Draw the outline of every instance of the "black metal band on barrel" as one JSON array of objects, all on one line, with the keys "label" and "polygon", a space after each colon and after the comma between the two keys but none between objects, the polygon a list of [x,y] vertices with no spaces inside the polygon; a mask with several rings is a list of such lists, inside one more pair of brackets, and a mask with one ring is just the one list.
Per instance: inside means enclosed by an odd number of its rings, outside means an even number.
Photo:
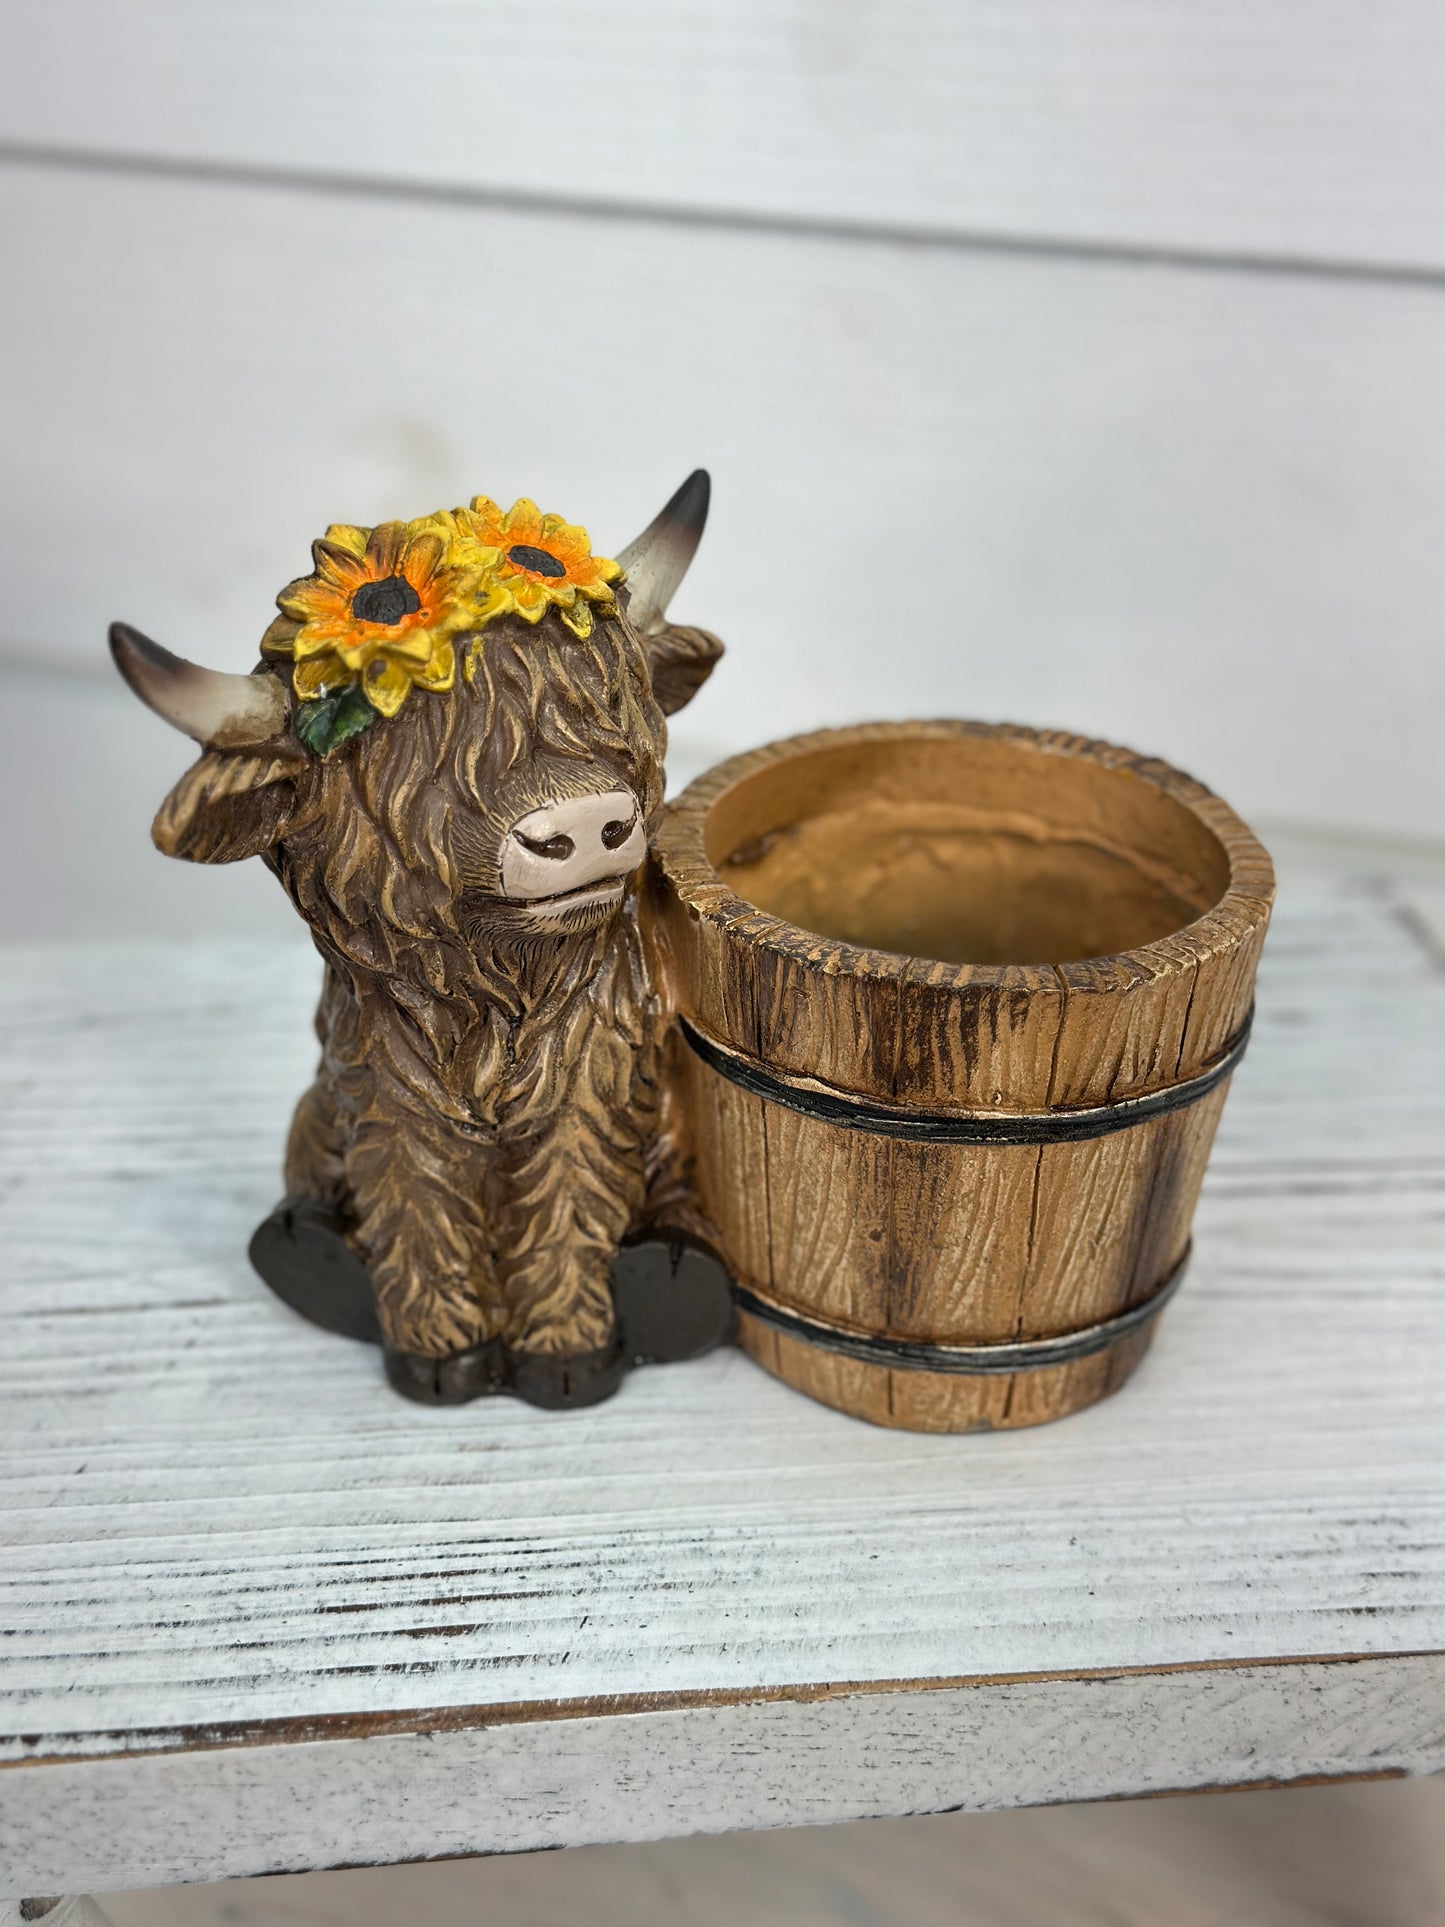
[{"label": "black metal band on barrel", "polygon": [[1105,1136],[1187,1107],[1203,1099],[1233,1073],[1246,1049],[1253,1021],[1253,1008],[1225,1050],[1198,1075],[1141,1095],[1095,1106],[1014,1114],[949,1112],[895,1108],[818,1082],[787,1080],[759,1061],[718,1042],[684,1016],[678,1020],[684,1038],[696,1055],[714,1071],[743,1090],[794,1112],[852,1130],[918,1142],[1021,1146],[1080,1142]]},{"label": "black metal band on barrel", "polygon": [[1145,1301],[1111,1318],[1073,1331],[1039,1339],[968,1344],[936,1344],[855,1332],[780,1305],[744,1285],[734,1282],[733,1294],[738,1310],[788,1337],[863,1363],[889,1368],[964,1376],[1005,1375],[1063,1365],[1107,1350],[1155,1319],[1182,1283],[1192,1247],[1188,1247],[1161,1285]]}]

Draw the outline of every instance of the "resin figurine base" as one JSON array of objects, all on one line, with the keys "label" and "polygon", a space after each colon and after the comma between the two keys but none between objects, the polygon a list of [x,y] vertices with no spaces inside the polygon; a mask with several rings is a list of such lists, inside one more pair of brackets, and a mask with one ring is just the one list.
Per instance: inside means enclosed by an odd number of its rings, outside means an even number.
[{"label": "resin figurine base", "polygon": [[[549,1410],[597,1404],[616,1391],[630,1368],[694,1358],[734,1339],[735,1315],[728,1276],[715,1256],[691,1238],[678,1235],[648,1237],[622,1247],[612,1267],[612,1291],[618,1336],[609,1348],[588,1354],[560,1356],[514,1351],[496,1340],[444,1357],[427,1357],[384,1346],[386,1377],[395,1390],[421,1403],[456,1404],[504,1393]],[[250,1244],[251,1263],[268,1286],[295,1311],[323,1329],[363,1342],[381,1343],[371,1279],[365,1265],[346,1242],[332,1213],[312,1199],[288,1198],[258,1228]]]}]

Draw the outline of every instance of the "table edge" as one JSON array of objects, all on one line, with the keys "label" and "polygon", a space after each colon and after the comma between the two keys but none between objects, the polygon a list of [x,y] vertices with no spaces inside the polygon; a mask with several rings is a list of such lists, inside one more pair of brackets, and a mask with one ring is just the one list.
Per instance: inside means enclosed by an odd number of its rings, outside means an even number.
[{"label": "table edge", "polygon": [[337,1741],[427,1736],[573,1721],[756,1706],[821,1704],[850,1699],[909,1696],[992,1688],[1168,1677],[1270,1668],[1343,1667],[1436,1659],[1445,1664],[1445,1648],[1429,1647],[1369,1651],[1230,1656],[1210,1659],[1023,1671],[705,1688],[508,1702],[475,1702],[446,1707],[416,1708],[153,1727],[3,1735],[0,1745],[20,1743],[34,1749],[0,1760],[0,1772],[258,1747],[290,1747]]}]

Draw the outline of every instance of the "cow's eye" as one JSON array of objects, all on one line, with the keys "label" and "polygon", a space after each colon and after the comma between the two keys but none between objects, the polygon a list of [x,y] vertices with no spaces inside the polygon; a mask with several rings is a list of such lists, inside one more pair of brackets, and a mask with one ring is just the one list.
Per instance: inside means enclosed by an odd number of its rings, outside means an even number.
[{"label": "cow's eye", "polygon": [[421,608],[420,599],[413,585],[403,576],[394,574],[384,579],[364,583],[353,594],[350,613],[359,620],[384,626],[392,626]]},{"label": "cow's eye", "polygon": [[530,545],[519,544],[508,548],[508,560],[518,567],[549,578],[563,578],[566,574],[566,566],[549,552]]}]

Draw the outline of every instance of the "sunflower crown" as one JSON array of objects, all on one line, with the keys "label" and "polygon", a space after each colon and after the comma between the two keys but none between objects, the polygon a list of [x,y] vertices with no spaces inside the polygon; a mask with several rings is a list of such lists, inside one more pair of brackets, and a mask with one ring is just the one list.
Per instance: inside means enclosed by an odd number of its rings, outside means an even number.
[{"label": "sunflower crown", "polygon": [[458,641],[475,637],[499,616],[514,613],[535,625],[551,607],[580,640],[591,634],[595,614],[616,616],[615,587],[624,572],[616,561],[592,554],[586,530],[521,499],[504,513],[490,498],[477,496],[468,507],[369,529],[335,523],[313,546],[314,573],[289,584],[276,598],[281,613],[261,639],[264,652],[292,659],[296,734],[320,756],[400,709],[414,688],[442,693],[455,685]]}]

